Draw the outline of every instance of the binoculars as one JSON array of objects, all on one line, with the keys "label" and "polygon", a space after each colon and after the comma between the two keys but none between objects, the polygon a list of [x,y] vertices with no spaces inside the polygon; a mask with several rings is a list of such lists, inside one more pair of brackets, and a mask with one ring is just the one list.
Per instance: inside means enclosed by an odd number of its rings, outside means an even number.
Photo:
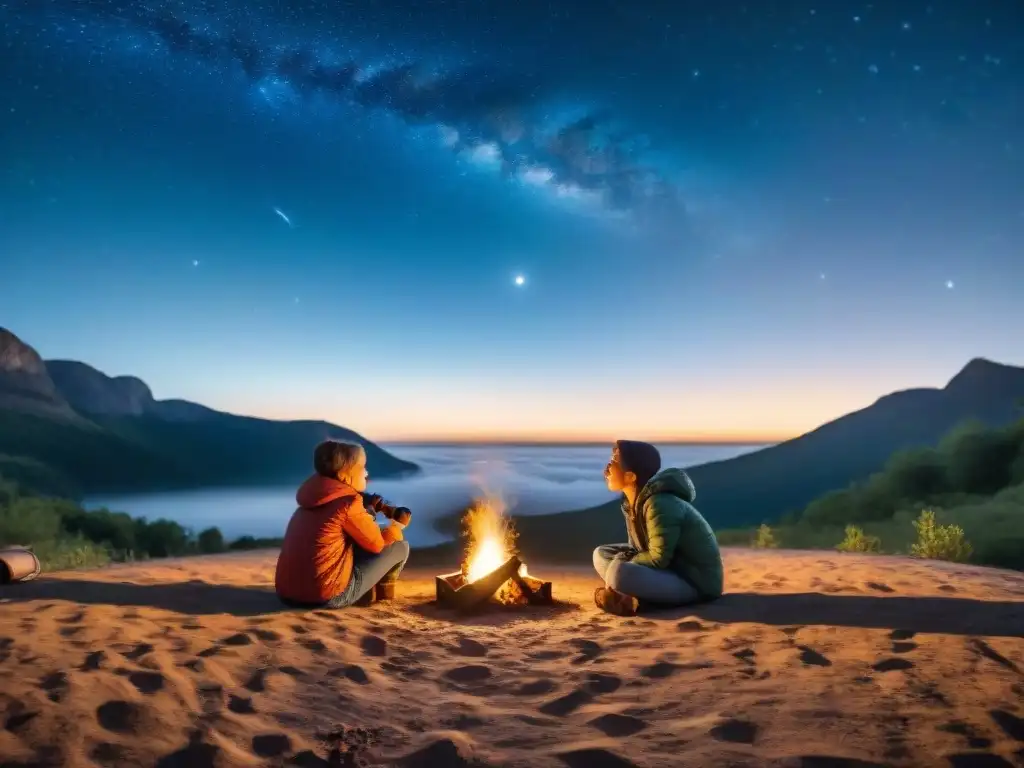
[{"label": "binoculars", "polygon": [[363,492],[362,496],[365,509],[372,515],[379,513],[383,514],[388,518],[404,526],[408,524],[411,518],[411,511],[405,507],[396,507],[389,504],[378,495]]}]

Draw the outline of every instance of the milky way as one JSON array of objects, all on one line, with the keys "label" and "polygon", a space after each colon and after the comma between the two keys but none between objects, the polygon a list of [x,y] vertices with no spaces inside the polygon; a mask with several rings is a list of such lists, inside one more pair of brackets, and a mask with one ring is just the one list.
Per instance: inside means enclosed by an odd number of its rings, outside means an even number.
[{"label": "milky way", "polygon": [[[122,3],[57,0],[45,6],[52,23],[112,23],[125,33],[145,36],[152,44],[151,52],[192,59],[224,73],[240,72],[253,87],[263,90],[285,88],[300,99],[329,98],[370,110],[383,110],[414,126],[436,125],[440,140],[453,151],[499,171],[504,177],[612,211],[641,215],[666,214],[678,217],[685,209],[677,187],[660,171],[642,157],[640,136],[627,132],[599,109],[558,125],[551,125],[551,106],[542,100],[539,83],[521,75],[497,72],[493,67],[471,66],[443,73],[420,62],[389,64],[355,60],[319,44],[276,40],[234,30],[208,13]],[[15,12],[26,14],[42,11],[37,3],[25,1]]]}]

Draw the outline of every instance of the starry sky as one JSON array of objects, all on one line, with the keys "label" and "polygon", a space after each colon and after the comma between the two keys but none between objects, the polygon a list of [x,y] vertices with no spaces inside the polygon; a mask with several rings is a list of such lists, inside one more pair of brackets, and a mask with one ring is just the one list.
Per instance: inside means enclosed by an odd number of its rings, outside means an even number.
[{"label": "starry sky", "polygon": [[0,0],[0,321],[49,358],[83,359],[110,374],[138,374],[160,398],[183,397],[228,410],[277,418],[327,418],[377,439],[772,439],[797,434],[896,389],[943,384],[974,355],[1021,365],[1024,305],[1024,7],[1008,0],[863,2],[622,0],[330,0],[256,1]]}]

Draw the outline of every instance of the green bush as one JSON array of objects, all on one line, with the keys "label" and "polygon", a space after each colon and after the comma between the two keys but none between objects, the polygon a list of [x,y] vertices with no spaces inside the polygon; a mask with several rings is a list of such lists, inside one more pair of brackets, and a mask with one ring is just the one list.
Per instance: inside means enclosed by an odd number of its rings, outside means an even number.
[{"label": "green bush", "polygon": [[848,525],[845,529],[845,535],[843,540],[837,545],[836,549],[841,552],[862,553],[876,553],[881,550],[880,539],[876,536],[866,535],[861,528],[853,525]]},{"label": "green bush", "polygon": [[911,554],[916,557],[957,562],[966,562],[971,555],[972,548],[965,538],[963,529],[957,525],[943,525],[937,524],[934,510],[922,510],[920,517],[913,522],[919,538],[912,546]]},{"label": "green bush", "polygon": [[71,500],[35,496],[0,476],[0,545],[31,546],[46,570],[92,567],[115,561],[225,552],[231,549],[269,548],[281,545],[281,539],[255,539],[249,536],[227,545],[220,530],[215,527],[205,529],[196,536],[176,522],[163,519],[152,521],[105,509],[87,511]]},{"label": "green bush", "polygon": [[111,560],[110,553],[107,548],[82,538],[65,538],[57,540],[44,542],[33,546],[33,550],[39,560],[43,571],[52,571],[98,567],[108,564]]},{"label": "green bush", "polygon": [[951,432],[940,444],[940,449],[947,454],[948,470],[951,487],[967,493],[984,494],[993,494],[1011,483],[1011,468],[1021,448],[1014,427],[995,430],[978,423],[968,423]]},{"label": "green bush", "polygon": [[213,554],[225,552],[227,548],[221,531],[215,527],[211,527],[200,532],[197,537],[196,541],[198,552],[204,554]]},{"label": "green bush", "polygon": [[764,549],[777,548],[779,545],[771,527],[766,524],[762,524],[757,530],[756,534],[751,544],[752,548]]}]

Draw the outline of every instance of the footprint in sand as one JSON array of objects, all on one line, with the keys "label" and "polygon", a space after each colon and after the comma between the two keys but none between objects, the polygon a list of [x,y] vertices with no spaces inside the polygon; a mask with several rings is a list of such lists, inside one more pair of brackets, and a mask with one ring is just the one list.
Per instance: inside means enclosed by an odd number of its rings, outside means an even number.
[{"label": "footprint in sand", "polygon": [[0,637],[0,663],[6,662],[10,658],[14,642],[12,638],[6,637]]},{"label": "footprint in sand", "polygon": [[229,636],[220,640],[220,643],[226,646],[247,646],[253,644],[253,639],[247,633],[241,632]]},{"label": "footprint in sand", "polygon": [[586,748],[560,753],[556,757],[570,768],[635,768],[636,764],[609,750],[600,748]]},{"label": "footprint in sand", "polygon": [[95,671],[100,669],[106,657],[106,653],[102,650],[101,650],[88,653],[79,669],[82,671]]},{"label": "footprint in sand", "polygon": [[614,738],[624,738],[638,733],[646,728],[648,724],[643,720],[632,716],[619,714],[609,713],[591,720],[588,724],[600,731],[606,736]]},{"label": "footprint in sand", "polygon": [[144,694],[152,694],[162,690],[165,684],[165,678],[161,673],[148,671],[133,671],[128,674],[128,679],[136,688],[140,692]]},{"label": "footprint in sand", "polygon": [[758,729],[757,725],[748,721],[736,719],[729,719],[713,727],[709,732],[714,740],[732,743],[753,744],[758,734]]},{"label": "footprint in sand", "polygon": [[593,698],[592,694],[582,687],[575,689],[571,692],[563,696],[543,704],[539,709],[542,714],[559,717],[563,717],[575,711],[585,704],[589,703]]},{"label": "footprint in sand", "polygon": [[443,676],[450,681],[461,684],[477,683],[489,679],[492,675],[491,669],[483,665],[464,665],[446,671]]},{"label": "footprint in sand", "polygon": [[365,685],[370,683],[370,679],[364,669],[357,665],[352,664],[330,669],[327,674],[331,677],[343,677],[360,685]]},{"label": "footprint in sand", "polygon": [[641,675],[650,679],[664,679],[673,675],[680,668],[676,664],[666,661],[662,661],[654,664],[643,667],[640,671]]},{"label": "footprint in sand", "polygon": [[460,637],[457,644],[452,650],[456,654],[468,657],[482,657],[487,655],[489,648],[485,645],[477,641],[470,638]]},{"label": "footprint in sand", "polygon": [[142,712],[139,706],[130,702],[119,700],[112,700],[100,705],[96,711],[96,717],[100,726],[107,730],[115,733],[126,734],[136,732],[142,719]]},{"label": "footprint in sand", "polygon": [[552,679],[544,678],[522,684],[511,692],[516,696],[533,696],[546,694],[556,690],[557,684]]},{"label": "footprint in sand", "polygon": [[243,685],[244,688],[253,693],[260,693],[265,691],[266,687],[266,683],[267,669],[257,669],[252,674],[248,680]]},{"label": "footprint in sand", "polygon": [[911,640],[916,634],[916,632],[908,629],[894,629],[889,633],[889,638],[894,641],[902,641]]},{"label": "footprint in sand", "polygon": [[807,646],[802,645],[797,647],[801,652],[799,659],[804,665],[811,666],[828,667],[832,665],[832,662],[822,654]]},{"label": "footprint in sand", "polygon": [[915,650],[918,646],[916,642],[908,641],[903,642],[892,642],[891,652],[898,654],[907,653]]},{"label": "footprint in sand", "polygon": [[884,593],[893,593],[896,591],[891,587],[885,583],[875,582],[866,582],[866,586],[873,590]]},{"label": "footprint in sand", "polygon": [[291,751],[291,742],[289,737],[285,734],[274,733],[276,734],[263,734],[252,737],[252,751],[258,756],[262,758],[277,758]]},{"label": "footprint in sand", "polygon": [[130,651],[121,651],[121,655],[132,661],[137,661],[144,656],[150,653],[154,650],[154,646],[148,643],[141,643],[134,646]]},{"label": "footprint in sand", "polygon": [[621,687],[622,681],[618,676],[608,673],[602,673],[592,672],[588,674],[583,686],[584,690],[591,694],[597,695],[613,693]]},{"label": "footprint in sand", "polygon": [[251,697],[237,696],[230,693],[227,706],[228,710],[236,714],[243,715],[255,714],[256,711]]},{"label": "footprint in sand", "polygon": [[214,768],[224,764],[224,759],[219,747],[202,741],[202,733],[196,731],[187,746],[165,756],[157,762],[156,768],[178,768],[179,766],[191,768]]},{"label": "footprint in sand", "polygon": [[69,679],[66,673],[62,671],[58,671],[50,674],[45,677],[40,681],[39,686],[46,694],[49,699],[55,703],[59,703],[67,693],[70,687]]},{"label": "footprint in sand", "polygon": [[878,672],[885,672],[907,670],[915,667],[914,663],[906,659],[898,658],[888,658],[879,661],[872,665],[872,669]]},{"label": "footprint in sand", "polygon": [[571,661],[574,665],[578,665],[593,661],[602,653],[602,647],[597,642],[585,639],[572,639],[569,644],[575,647],[579,651],[579,655]]},{"label": "footprint in sand", "polygon": [[386,655],[387,651],[387,641],[376,635],[370,634],[362,637],[360,644],[363,653],[368,656],[377,657],[382,657]]},{"label": "footprint in sand", "polygon": [[266,643],[275,643],[282,640],[281,634],[275,631],[257,628],[253,628],[251,631],[257,638]]},{"label": "footprint in sand", "polygon": [[325,653],[328,649],[327,645],[321,640],[317,638],[303,638],[298,641],[301,646],[314,653]]},{"label": "footprint in sand", "polygon": [[22,711],[9,715],[4,724],[4,728],[9,732],[17,734],[18,731],[40,714],[38,711]]}]

